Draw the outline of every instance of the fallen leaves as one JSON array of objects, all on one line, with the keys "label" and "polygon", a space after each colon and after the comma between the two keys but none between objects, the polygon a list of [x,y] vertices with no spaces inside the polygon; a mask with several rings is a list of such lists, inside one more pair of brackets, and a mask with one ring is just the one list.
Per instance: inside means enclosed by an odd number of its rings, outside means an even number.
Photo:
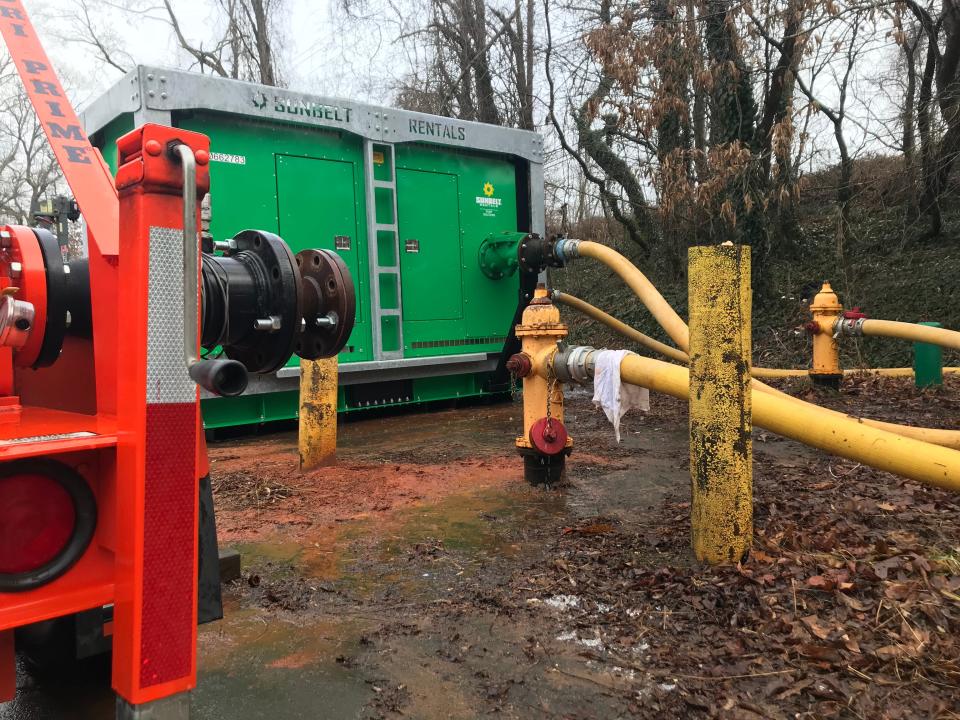
[{"label": "fallen leaves", "polygon": [[[721,568],[696,567],[689,563],[689,497],[677,496],[652,511],[651,526],[631,535],[601,518],[585,521],[559,535],[553,567],[542,579],[550,591],[574,581],[583,604],[577,609],[576,626],[598,628],[604,649],[591,662],[623,662],[641,636],[646,649],[639,669],[672,679],[689,715],[714,717],[817,718],[848,717],[899,718],[956,716],[960,710],[960,534],[960,503],[955,495],[911,483],[865,467],[833,461],[834,477],[829,476],[827,459],[817,455],[799,461],[768,454],[755,465],[755,539],[750,559],[739,565]],[[660,702],[652,692],[649,708]],[[634,704],[647,709],[642,697]]]}]

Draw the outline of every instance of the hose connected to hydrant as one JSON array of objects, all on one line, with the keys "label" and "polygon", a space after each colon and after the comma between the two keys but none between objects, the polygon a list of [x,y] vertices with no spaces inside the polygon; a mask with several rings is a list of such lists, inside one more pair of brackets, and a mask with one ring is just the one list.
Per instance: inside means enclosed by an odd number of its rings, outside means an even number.
[{"label": "hose connected to hydrant", "polygon": [[[615,250],[591,241],[561,239],[556,241],[554,253],[562,263],[578,257],[592,257],[599,260],[620,276],[648,308],[664,329],[685,351],[689,346],[689,331],[686,324],[641,271]],[[760,377],[781,377],[785,374],[807,375],[807,371],[779,371],[775,369],[752,368],[755,389],[793,405],[797,411],[816,410],[825,419],[841,420],[899,435],[922,443],[960,450],[960,431],[910,426],[851,416],[806,402],[775,389],[756,379]],[[827,282],[811,304],[817,328],[814,334],[814,370],[828,382],[845,374],[839,367],[838,353],[834,336],[835,330],[841,323],[853,322],[862,327],[871,321],[855,316],[844,318],[840,303]],[[557,301],[579,309],[627,337],[681,362],[688,362],[687,354],[662,344],[578,298],[555,291]],[[960,336],[960,333],[904,323],[890,323],[894,325],[934,330]],[[670,350],[670,355],[649,344],[656,343]],[[884,369],[892,373],[900,369]],[[651,342],[644,342],[640,336]]]},{"label": "hose connected to hydrant", "polygon": [[[920,482],[955,491],[960,491],[960,452],[893,433],[799,400],[792,402],[778,395],[760,391],[752,393],[753,417],[755,425],[835,455]],[[684,399],[689,399],[689,369],[662,361],[631,354],[624,358],[620,365],[621,378],[626,382]],[[589,347],[567,347],[552,354],[532,369],[542,376],[553,376],[563,382],[575,382],[592,377],[594,349]]]},{"label": "hose connected to hydrant", "polygon": [[896,321],[864,318],[860,319],[842,319],[838,322],[835,332],[847,335],[858,335],[901,339],[917,342],[927,343],[953,349],[960,350],[960,332],[941,328]]}]

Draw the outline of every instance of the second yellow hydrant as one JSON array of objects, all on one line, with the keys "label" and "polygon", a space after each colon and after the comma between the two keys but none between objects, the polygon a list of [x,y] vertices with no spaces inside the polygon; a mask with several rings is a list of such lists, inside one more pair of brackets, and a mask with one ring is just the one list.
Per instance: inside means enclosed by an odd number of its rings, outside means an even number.
[{"label": "second yellow hydrant", "polygon": [[[563,423],[563,387],[552,372],[553,357],[561,340],[567,336],[567,326],[561,322],[558,308],[553,304],[545,287],[541,284],[536,288],[533,299],[523,313],[521,324],[516,326],[515,332],[522,344],[522,350],[509,359],[507,367],[513,376],[522,379],[524,412],[523,432],[516,440],[516,446],[524,461],[525,479],[534,484],[554,483],[562,478],[566,457],[571,453],[573,443]],[[548,368],[544,375],[536,372],[536,368]]]},{"label": "second yellow hydrant", "polygon": [[809,377],[817,384],[827,385],[838,388],[844,374],[840,366],[838,342],[836,336],[836,325],[844,309],[829,282],[824,282],[820,291],[814,298],[809,307],[813,320],[806,326],[813,339],[813,362]]}]

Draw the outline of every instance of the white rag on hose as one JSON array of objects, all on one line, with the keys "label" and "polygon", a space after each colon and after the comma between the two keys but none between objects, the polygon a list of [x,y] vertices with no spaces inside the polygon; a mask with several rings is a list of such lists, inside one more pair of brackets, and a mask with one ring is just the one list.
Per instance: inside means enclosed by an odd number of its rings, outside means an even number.
[{"label": "white rag on hose", "polygon": [[603,409],[608,419],[613,425],[617,442],[620,443],[620,421],[628,411],[635,408],[648,412],[650,408],[648,389],[621,382],[620,366],[624,357],[632,353],[626,350],[599,350],[595,356],[594,389],[593,403]]}]

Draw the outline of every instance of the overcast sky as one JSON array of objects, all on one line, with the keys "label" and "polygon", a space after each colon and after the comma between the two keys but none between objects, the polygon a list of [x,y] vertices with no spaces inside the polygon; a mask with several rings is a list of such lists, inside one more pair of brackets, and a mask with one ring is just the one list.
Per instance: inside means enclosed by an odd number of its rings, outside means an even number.
[{"label": "overcast sky", "polygon": [[[386,103],[382,88],[392,86],[400,63],[391,62],[391,44],[383,38],[395,32],[393,28],[384,29],[375,22],[365,22],[344,31],[342,19],[335,21],[334,0],[285,0],[286,11],[282,20],[281,67],[284,79],[291,88],[322,94]],[[75,102],[81,106],[116,82],[120,73],[97,62],[91,47],[69,40],[81,32],[67,17],[74,7],[73,0],[23,0],[51,58],[76,96]],[[113,32],[137,63],[176,67],[183,66],[191,60],[178,46],[168,25],[161,20],[135,16],[109,8],[109,0],[99,0],[103,5],[94,20],[106,35]],[[184,32],[192,42],[212,36],[208,26],[220,24],[206,2],[195,0],[171,0]]]},{"label": "overcast sky", "polygon": [[[286,0],[280,31],[283,41],[280,66],[283,79],[291,89],[385,105],[391,104],[397,83],[416,59],[403,55],[416,43],[401,44],[395,40],[403,31],[397,24],[395,13],[386,9],[406,6],[403,0],[350,0],[354,8],[367,8],[371,15],[363,21],[348,21],[339,0]],[[79,110],[118,80],[121,74],[96,60],[91,47],[75,41],[80,31],[69,19],[77,0],[24,0],[25,5]],[[111,8],[121,0],[87,0],[100,8],[93,21],[109,42],[124,46],[131,56],[124,61],[173,67],[187,67],[192,59],[178,46],[168,23],[155,17],[139,17]],[[853,80],[857,96],[851,104],[846,131],[851,149],[890,152],[870,131],[885,124],[876,122],[877,116],[889,117],[895,109],[873,81],[878,68],[892,63],[891,40],[881,32],[872,35],[874,49],[867,52]],[[171,0],[186,35],[193,42],[212,37],[221,24],[207,0]],[[817,116],[807,128],[811,134],[808,169],[836,162],[836,147],[825,117]],[[569,163],[558,149],[555,139],[547,132],[547,176],[554,184],[573,186]],[[555,38],[576,43],[583,28],[570,23],[571,18],[551,13]],[[836,99],[836,84],[823,78],[816,93],[829,105]],[[557,98],[562,102],[567,93],[561,81]],[[536,115],[542,120],[544,113],[541,104]]]}]

